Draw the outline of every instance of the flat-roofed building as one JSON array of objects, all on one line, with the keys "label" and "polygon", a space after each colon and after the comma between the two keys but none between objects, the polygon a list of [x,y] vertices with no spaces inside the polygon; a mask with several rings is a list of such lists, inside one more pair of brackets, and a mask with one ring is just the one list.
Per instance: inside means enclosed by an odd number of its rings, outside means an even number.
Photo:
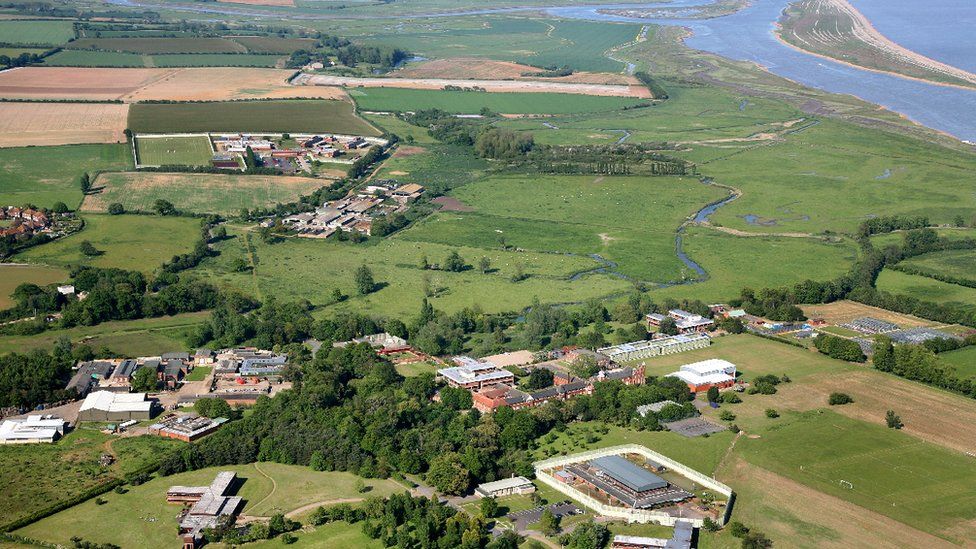
[{"label": "flat-roofed building", "polygon": [[682,520],[675,521],[674,530],[670,539],[645,537],[641,536],[615,535],[612,540],[610,548],[613,549],[690,549],[692,541],[694,527],[690,521]]},{"label": "flat-roofed building", "polygon": [[721,359],[709,359],[707,360],[684,365],[676,372],[667,375],[671,377],[677,377],[686,383],[692,392],[700,392],[705,391],[714,386],[721,388],[727,388],[735,384],[736,368],[734,364]]},{"label": "flat-roofed building", "polygon": [[155,402],[146,399],[146,393],[118,393],[106,391],[96,391],[88,395],[79,410],[78,421],[112,421],[145,420],[152,418]]},{"label": "flat-roofed building", "polygon": [[20,444],[43,443],[53,443],[64,434],[65,422],[62,418],[51,415],[29,415],[25,418],[9,419],[0,423],[0,444]]},{"label": "flat-roofed building", "polygon": [[668,311],[667,315],[656,313],[649,314],[645,317],[649,330],[653,327],[660,326],[664,319],[669,317],[674,320],[679,333],[703,332],[714,325],[714,321],[709,318],[679,309],[673,309]]},{"label": "flat-roofed building", "polygon": [[690,493],[670,484],[665,480],[646,469],[635,464],[621,455],[610,455],[591,460],[585,463],[571,465],[566,468],[577,480],[603,494],[610,501],[611,505],[621,505],[637,509],[645,509],[686,500],[694,496]]},{"label": "flat-roofed building", "polygon": [[287,364],[288,357],[285,355],[273,355],[271,356],[250,357],[242,360],[239,371],[239,375],[243,377],[264,376],[275,376],[280,375],[282,371]]},{"label": "flat-roofed building", "polygon": [[192,442],[218,429],[228,419],[224,418],[210,418],[191,415],[189,416],[175,416],[150,426],[148,432],[165,438],[169,438],[186,442]]},{"label": "flat-roofed building", "polygon": [[481,484],[475,489],[475,494],[480,497],[499,497],[517,494],[527,494],[537,491],[535,486],[529,479],[519,476]]},{"label": "flat-roofed building", "polygon": [[497,368],[495,365],[464,356],[457,356],[452,360],[460,366],[439,369],[437,374],[445,379],[450,386],[472,390],[476,390],[488,385],[513,383],[515,378],[511,372]]}]

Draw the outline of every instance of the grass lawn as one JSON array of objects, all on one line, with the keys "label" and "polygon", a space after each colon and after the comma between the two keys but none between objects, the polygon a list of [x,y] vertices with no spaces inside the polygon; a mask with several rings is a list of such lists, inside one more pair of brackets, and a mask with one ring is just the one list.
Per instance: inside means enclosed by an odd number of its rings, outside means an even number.
[{"label": "grass lawn", "polygon": [[896,271],[888,270],[883,270],[878,278],[876,286],[879,290],[897,294],[907,295],[925,301],[930,301],[946,305],[958,306],[971,310],[976,310],[976,289],[940,281],[921,276],[911,275]]},{"label": "grass lawn", "polygon": [[402,364],[397,364],[395,368],[400,375],[407,377],[411,377],[419,375],[423,373],[435,373],[439,366],[431,362],[426,361],[422,362]]},{"label": "grass lawn", "polygon": [[360,109],[372,111],[412,111],[436,108],[452,113],[477,114],[485,107],[496,113],[513,114],[560,114],[614,111],[646,103],[642,98],[539,92],[496,92],[462,91],[370,87],[349,89],[349,94],[353,97]]},{"label": "grass lawn", "polygon": [[7,20],[0,22],[0,36],[4,43],[26,45],[61,45],[74,38],[73,25],[72,21],[42,20],[31,20],[25,21]]},{"label": "grass lawn", "polygon": [[[164,199],[174,204],[178,210],[200,213],[237,214],[243,208],[273,208],[276,204],[293,202],[303,195],[307,195],[328,184],[330,180],[302,177],[225,174],[205,174],[137,172],[103,174],[96,180],[95,185],[103,188],[101,192],[87,196],[82,206],[82,211],[106,212],[111,203],[121,203],[127,211],[152,211],[156,199]],[[139,140],[150,144],[158,139]]]},{"label": "grass lawn", "polygon": [[[351,524],[340,521],[317,526],[309,530],[304,529],[295,533],[297,540],[288,547],[305,548],[318,548],[327,547],[331,549],[381,549],[385,547],[381,540],[374,540],[362,533],[362,523]],[[278,549],[283,546],[283,542],[278,538],[270,540],[266,540],[246,544],[246,549]],[[217,544],[213,546],[218,549],[223,549],[228,546],[221,544]]]},{"label": "grass lawn", "polygon": [[43,286],[48,284],[64,282],[68,280],[68,273],[61,269],[42,266],[28,266],[0,264],[0,309],[8,308],[15,304],[11,297],[13,292],[20,284],[31,283]]},{"label": "grass lawn", "polygon": [[62,201],[72,208],[76,208],[83,198],[78,179],[85,171],[92,173],[102,170],[123,170],[132,168],[132,156],[127,144],[95,144],[42,147],[2,148],[0,154],[0,205],[20,205],[31,203],[41,207],[52,207],[57,201]]},{"label": "grass lawn", "polygon": [[207,379],[214,368],[210,366],[195,366],[194,368],[185,378],[186,381],[203,381]]},{"label": "grass lawn", "polygon": [[155,104],[139,103],[131,105],[128,121],[128,127],[137,133],[234,132],[331,132],[335,133],[372,136],[379,135],[378,131],[356,115],[350,102],[336,100],[277,100],[273,101],[250,101],[195,103]]},{"label": "grass lawn", "polygon": [[[73,534],[98,543],[114,543],[123,547],[166,547],[178,542],[175,525],[180,506],[166,503],[165,492],[172,485],[208,485],[220,470],[233,470],[242,480],[237,494],[243,497],[245,513],[267,516],[277,508],[288,511],[310,503],[348,497],[354,498],[372,494],[385,495],[397,490],[399,486],[391,481],[365,480],[366,484],[376,487],[364,495],[358,494],[353,487],[356,477],[348,473],[316,472],[306,467],[266,463],[211,468],[155,479],[139,486],[130,487],[127,494],[110,493],[102,497],[109,502],[100,506],[91,500],[66,510],[19,530],[18,534],[55,543],[67,544]],[[112,528],[104,528],[107,523],[116,525]],[[360,532],[360,525],[356,525],[355,531]]]},{"label": "grass lawn", "polygon": [[136,151],[139,165],[150,166],[175,165],[198,166],[205,166],[210,164],[213,154],[209,140],[206,136],[184,137],[154,137],[136,136]]},{"label": "grass lawn", "polygon": [[[599,266],[591,259],[544,253],[507,251],[409,241],[396,237],[385,239],[375,244],[356,245],[349,243],[298,238],[290,238],[278,244],[267,244],[245,230],[237,233],[217,246],[222,254],[205,260],[197,270],[216,283],[236,287],[255,296],[275,295],[280,299],[308,299],[315,305],[331,306],[328,310],[353,310],[395,317],[416,314],[424,297],[425,278],[435,295],[428,299],[439,310],[452,311],[478,304],[487,312],[517,311],[531,304],[536,297],[545,302],[575,301],[623,292],[632,286],[627,282],[604,275],[593,275],[574,281],[568,279],[574,273]],[[472,268],[459,273],[422,270],[419,265],[422,256],[426,255],[431,263],[440,263],[453,250],[457,250],[468,264],[476,265],[480,257],[485,256],[491,260],[492,271],[486,274]],[[364,263],[371,268],[379,289],[367,296],[358,295],[354,283],[354,272]],[[252,256],[244,248],[249,238],[257,260],[253,273],[237,273],[230,267],[236,258],[243,258],[251,264]],[[350,298],[332,306],[331,293],[334,287]],[[528,279],[512,283],[511,278],[520,264]],[[232,233],[239,230],[229,227]]]},{"label": "grass lawn", "polygon": [[674,253],[675,230],[685,218],[707,203],[723,196],[725,191],[703,185],[692,179],[668,177],[534,176],[493,176],[456,189],[451,195],[474,211],[466,212],[441,212],[402,233],[403,239],[458,245],[465,244],[488,248],[499,247],[503,238],[506,245],[522,249],[582,255],[597,254],[618,264],[620,273],[646,281],[663,282],[680,279],[683,265]]},{"label": "grass lawn", "polygon": [[[749,462],[826,493],[888,516],[924,531],[953,538],[957,542],[974,542],[974,533],[957,530],[960,525],[976,519],[976,471],[969,456],[920,441],[901,432],[847,418],[838,414],[822,410],[784,416],[779,422],[759,431],[760,438],[740,438],[735,451]],[[854,488],[842,486],[841,481],[850,482]],[[954,535],[947,532],[955,527]]]},{"label": "grass lawn", "polygon": [[[6,524],[21,517],[46,508],[85,490],[122,476],[129,471],[137,469],[149,461],[158,459],[161,452],[176,446],[175,441],[153,437],[123,439],[101,433],[97,428],[76,428],[54,444],[0,446],[0,490],[4,494],[0,501],[0,522]],[[105,445],[110,441],[117,456],[117,462],[108,468],[101,467],[98,462],[100,455],[106,451]]]},{"label": "grass lawn", "polygon": [[905,260],[904,264],[922,269],[923,273],[930,273],[936,275],[950,276],[955,278],[967,280],[976,283],[976,250],[949,250],[925,254]]},{"label": "grass lawn", "polygon": [[[84,214],[85,227],[82,231],[57,241],[34,247],[14,256],[16,261],[20,261],[60,266],[87,265],[105,268],[117,268],[141,271],[147,273],[153,272],[165,261],[178,254],[189,252],[199,238],[200,228],[199,220],[181,217],[164,217],[141,215],[110,215]],[[79,249],[80,242],[88,240],[103,254],[95,257],[85,257]]]},{"label": "grass lawn", "polygon": [[51,349],[59,337],[66,336],[75,344],[84,343],[96,349],[105,347],[122,356],[152,356],[166,352],[186,349],[185,336],[209,317],[209,311],[203,311],[156,318],[106,322],[90,327],[78,327],[65,330],[53,330],[30,336],[0,336],[0,353],[15,352],[23,352],[33,349]]},{"label": "grass lawn", "polygon": [[940,354],[939,357],[944,362],[956,370],[957,374],[962,377],[972,377],[976,376],[976,346],[970,346],[965,348]]}]

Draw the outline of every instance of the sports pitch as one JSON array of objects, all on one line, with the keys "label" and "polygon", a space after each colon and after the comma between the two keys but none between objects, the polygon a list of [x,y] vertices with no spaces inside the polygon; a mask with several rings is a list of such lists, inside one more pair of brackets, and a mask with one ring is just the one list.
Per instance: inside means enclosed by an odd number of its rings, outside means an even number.
[{"label": "sports pitch", "polygon": [[209,165],[213,155],[213,151],[208,137],[204,136],[180,137],[158,137],[137,136],[135,140],[137,166],[162,166],[173,165],[202,166]]}]

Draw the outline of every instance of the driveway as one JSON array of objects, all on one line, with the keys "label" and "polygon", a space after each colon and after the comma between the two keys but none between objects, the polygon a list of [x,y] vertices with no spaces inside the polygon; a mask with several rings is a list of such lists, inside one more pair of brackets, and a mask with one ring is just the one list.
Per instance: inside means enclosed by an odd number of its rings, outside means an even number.
[{"label": "driveway", "polygon": [[529,525],[539,521],[545,509],[549,508],[552,514],[558,518],[582,513],[582,509],[572,503],[557,503],[546,506],[542,506],[532,509],[525,510],[508,514],[507,517],[515,526],[516,532],[521,533],[528,530]]}]

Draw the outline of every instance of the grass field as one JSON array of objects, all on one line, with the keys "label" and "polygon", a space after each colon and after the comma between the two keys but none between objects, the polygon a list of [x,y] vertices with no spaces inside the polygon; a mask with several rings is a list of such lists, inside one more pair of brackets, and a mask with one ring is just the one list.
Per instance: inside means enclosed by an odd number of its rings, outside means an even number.
[{"label": "grass field", "polygon": [[207,379],[211,373],[214,367],[208,366],[196,366],[185,378],[186,381],[203,381]]},{"label": "grass field", "polygon": [[359,135],[378,135],[377,131],[355,114],[350,103],[343,101],[317,100],[295,100],[289,101],[222,102],[208,103],[158,104],[134,104],[129,110],[129,128],[138,133],[246,131],[257,132],[328,132]]},{"label": "grass field", "polygon": [[[56,543],[68,543],[72,534],[101,543],[114,543],[123,547],[166,547],[178,542],[175,525],[180,506],[166,503],[165,492],[172,485],[208,485],[220,470],[233,470],[243,480],[237,493],[244,499],[243,512],[248,515],[268,516],[279,509],[286,512],[306,505],[343,498],[358,498],[370,495],[384,496],[401,489],[400,485],[388,480],[365,480],[366,485],[373,488],[365,494],[359,494],[354,488],[356,477],[348,473],[334,472],[315,472],[306,467],[265,463],[204,469],[156,479],[139,486],[133,486],[125,495],[110,493],[103,497],[108,503],[99,506],[90,500],[19,530],[19,534]],[[118,527],[105,528],[106,520]]]},{"label": "grass field", "polygon": [[[162,451],[177,446],[179,442],[155,437],[144,437],[121,439],[101,433],[96,427],[76,429],[54,444],[0,446],[0,489],[3,493],[0,503],[0,522],[6,524],[21,517],[46,508],[85,490],[119,477],[158,457]],[[106,444],[111,444],[111,449],[118,454],[118,461],[107,469],[98,464],[99,456],[106,451]]]},{"label": "grass field", "polygon": [[234,41],[222,38],[194,37],[167,38],[161,37],[147,37],[145,38],[83,38],[73,41],[70,45],[70,49],[113,51],[147,54],[184,53],[188,54],[221,53],[246,53],[246,47]]},{"label": "grass field", "polygon": [[44,64],[52,66],[99,67],[214,67],[218,66],[229,67],[274,67],[284,57],[280,55],[203,53],[197,54],[143,54],[113,51],[75,50],[63,50],[44,59]]},{"label": "grass field", "polygon": [[[83,231],[57,241],[34,247],[14,256],[15,261],[20,261],[58,266],[87,265],[96,267],[129,269],[150,273],[175,255],[188,252],[199,238],[199,220],[180,217],[161,217],[137,215],[106,215],[88,214],[84,216],[85,224]],[[79,250],[80,242],[88,240],[103,254],[95,257],[85,257]]]},{"label": "grass field", "polygon": [[5,20],[0,22],[0,36],[4,43],[27,45],[61,45],[74,37],[72,21],[41,20],[29,21]]},{"label": "grass field", "polygon": [[[522,310],[536,297],[545,302],[577,301],[626,291],[631,285],[625,281],[598,274],[573,281],[569,280],[571,274],[600,266],[591,259],[544,253],[509,251],[408,241],[396,237],[371,245],[354,245],[347,243],[296,238],[272,245],[264,244],[257,235],[237,232],[234,237],[219,244],[220,255],[205,260],[198,270],[215,282],[230,285],[256,296],[274,295],[281,299],[306,299],[317,305],[332,305],[330,294],[333,288],[338,288],[351,298],[328,308],[372,313],[397,317],[415,314],[424,296],[424,279],[428,279],[433,295],[429,301],[438,309],[452,311],[478,304],[486,311],[496,312]],[[480,257],[487,256],[491,259],[492,271],[485,275],[473,268],[459,273],[421,270],[419,266],[421,257],[426,255],[430,262],[440,262],[454,249],[469,263],[475,265]],[[365,263],[372,269],[380,290],[366,296],[357,296],[353,278],[355,270]],[[245,239],[250,239],[257,261],[253,273],[236,273],[230,264],[239,257],[251,264],[251,256],[245,249]],[[521,282],[510,281],[518,264],[529,277]]]},{"label": "grass field", "polygon": [[61,200],[74,209],[79,205],[83,197],[77,179],[86,171],[127,169],[132,167],[131,152],[126,144],[100,144],[96,145],[74,145],[38,148],[12,148],[0,149],[0,201],[1,205],[20,205],[31,203],[41,207],[51,207]]},{"label": "grass field", "polygon": [[473,245],[486,248],[499,247],[501,237],[510,246],[530,250],[583,255],[596,254],[619,264],[619,271],[642,280],[663,282],[680,278],[682,265],[674,252],[674,232],[684,219],[703,205],[722,196],[724,191],[703,185],[692,179],[663,177],[527,176],[495,176],[458,188],[451,195],[474,211],[467,212],[441,212],[403,233],[403,239],[458,245]]},{"label": "grass field", "polygon": [[[277,204],[295,201],[302,195],[306,195],[331,182],[322,179],[276,176],[252,176],[213,174],[167,174],[147,173],[118,173],[104,174],[97,179],[95,185],[104,188],[100,193],[87,196],[82,207],[83,211],[105,212],[111,203],[121,203],[128,210],[151,211],[156,199],[167,199],[180,210],[201,213],[236,214],[243,208],[272,207]],[[141,142],[152,142],[157,140],[152,139]]]},{"label": "grass field", "polygon": [[[976,533],[958,530],[961,525],[976,519],[976,472],[971,457],[920,441],[897,431],[853,420],[828,411],[815,411],[791,416],[760,431],[761,438],[741,438],[736,451],[749,462],[821,491],[891,517],[921,530],[950,538],[959,543],[976,542]],[[853,488],[841,486],[841,480],[853,484]]]},{"label": "grass field", "polygon": [[0,47],[0,55],[5,55],[12,58],[20,55],[24,53],[39,55],[49,50],[45,48],[14,47]]},{"label": "grass field", "polygon": [[214,153],[208,137],[204,136],[184,137],[154,137],[136,136],[135,141],[136,152],[139,166],[185,165],[190,166],[204,166],[209,165]]},{"label": "grass field", "polygon": [[65,282],[68,278],[68,273],[62,269],[42,266],[27,266],[0,264],[0,309],[10,308],[14,303],[10,296],[21,283],[32,283],[41,286],[54,283]]},{"label": "grass field", "polygon": [[80,327],[63,330],[53,330],[30,336],[0,336],[0,353],[23,352],[34,349],[50,350],[59,337],[65,336],[75,344],[85,343],[95,349],[107,348],[120,356],[154,356],[165,352],[186,350],[185,338],[187,334],[209,318],[210,312],[205,311],[155,318],[105,322],[93,327]]},{"label": "grass field", "polygon": [[929,273],[937,275],[944,275],[971,281],[976,283],[976,250],[946,250],[948,251],[935,252],[918,256],[905,260],[903,264],[919,268],[925,273]]},{"label": "grass field", "polygon": [[429,361],[425,361],[423,362],[405,364],[397,364],[396,369],[399,374],[406,377],[411,377],[419,375],[423,373],[435,373],[439,366]]},{"label": "grass field", "polygon": [[[902,245],[904,241],[904,231],[896,231],[889,233],[875,235],[870,238],[871,242],[876,248],[883,249],[889,245]],[[936,228],[935,230],[939,236],[951,240],[960,240],[970,238],[976,238],[976,229],[970,228]]]},{"label": "grass field", "polygon": [[100,67],[141,67],[152,66],[147,64],[148,56],[132,53],[109,51],[69,50],[63,50],[44,59],[43,64],[50,66]]},{"label": "grass field", "polygon": [[[361,524],[351,524],[344,522],[334,522],[308,529],[303,529],[296,533],[296,541],[289,547],[302,548],[315,548],[328,547],[332,549],[384,549],[384,544],[379,540],[371,539],[363,533]],[[282,541],[277,538],[270,540],[264,540],[247,544],[247,549],[279,549],[282,545]],[[217,543],[213,546],[218,549],[225,549],[226,545]]]},{"label": "grass field", "polygon": [[921,300],[957,306],[976,311],[976,289],[947,283],[921,276],[912,275],[890,270],[884,270],[878,278],[876,286],[880,290],[896,294],[907,295]]},{"label": "grass field", "polygon": [[[402,183],[417,183],[425,186],[428,191],[440,192],[472,182],[482,176],[487,170],[489,163],[471,154],[469,150],[458,145],[426,144],[422,146],[412,145],[405,145],[401,142],[393,156],[383,163],[374,177],[382,179],[395,179]],[[388,130],[403,136],[398,129],[382,126]]]},{"label": "grass field", "polygon": [[964,377],[976,377],[976,347],[970,346],[959,350],[943,353],[939,355],[942,361],[954,368],[959,376]]},{"label": "grass field", "polygon": [[494,112],[509,114],[559,114],[613,111],[647,102],[638,98],[554,93],[518,92],[505,93],[466,91],[426,90],[415,89],[371,87],[350,89],[349,93],[361,109],[372,111],[409,111],[436,108],[452,113],[475,114],[486,108]]},{"label": "grass field", "polygon": [[231,39],[244,46],[249,52],[254,53],[288,54],[300,49],[312,49],[316,41],[314,39],[292,38],[283,38],[272,36],[236,36]]}]

